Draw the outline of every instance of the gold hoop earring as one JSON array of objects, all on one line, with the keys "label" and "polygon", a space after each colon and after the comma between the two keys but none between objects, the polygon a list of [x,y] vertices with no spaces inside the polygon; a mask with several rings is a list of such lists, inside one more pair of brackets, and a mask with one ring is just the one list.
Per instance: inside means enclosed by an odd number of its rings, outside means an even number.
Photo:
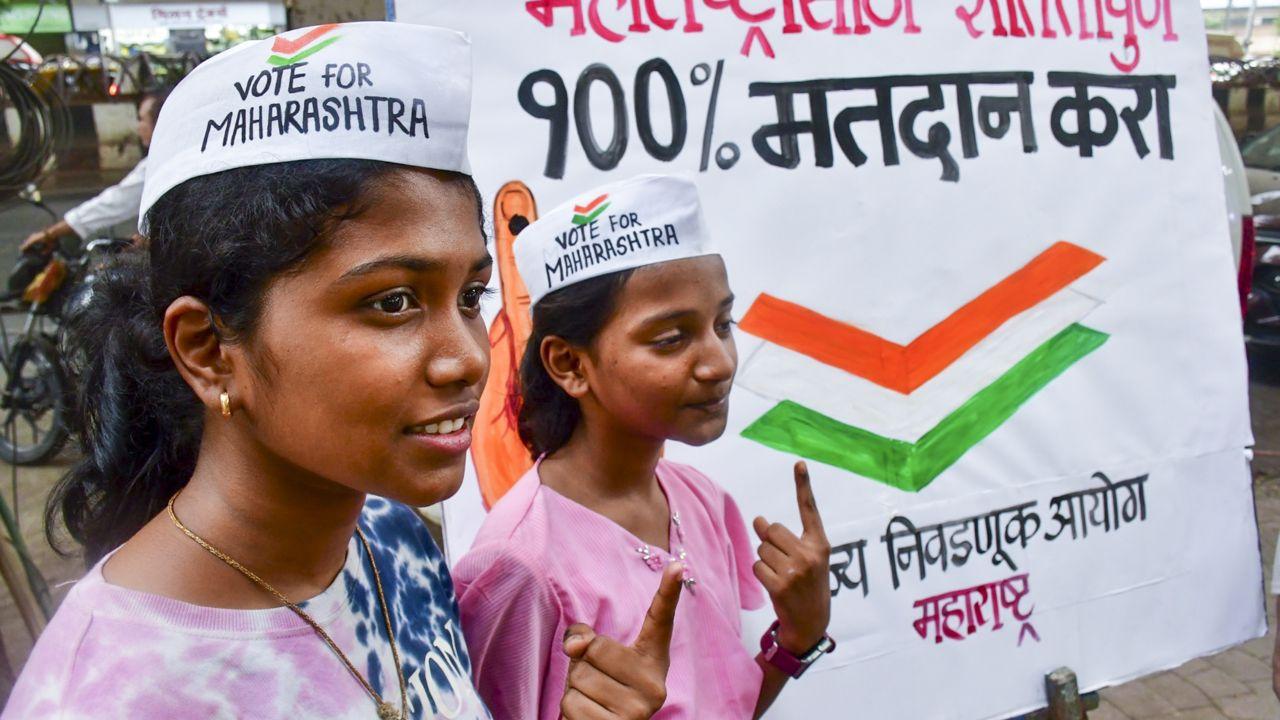
[{"label": "gold hoop earring", "polygon": [[228,392],[224,390],[220,395],[221,413],[223,417],[229,417],[232,415],[232,411],[230,403],[230,396]]}]

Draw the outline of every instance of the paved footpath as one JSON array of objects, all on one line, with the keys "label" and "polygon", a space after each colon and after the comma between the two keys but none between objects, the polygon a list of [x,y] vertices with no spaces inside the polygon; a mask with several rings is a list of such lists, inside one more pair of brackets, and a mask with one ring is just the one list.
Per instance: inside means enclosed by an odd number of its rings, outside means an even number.
[{"label": "paved footpath", "polygon": [[[1280,717],[1280,704],[1272,689],[1271,657],[1275,641],[1275,616],[1274,597],[1268,596],[1269,632],[1266,636],[1210,657],[1194,660],[1175,669],[1103,690],[1100,708],[1089,713],[1089,720],[1150,720],[1172,718],[1195,720],[1275,720]],[[1280,472],[1266,477],[1256,477],[1255,483],[1268,587],[1277,534],[1280,529]],[[1274,457],[1272,465],[1280,464]]]},{"label": "paved footpath", "polygon": [[[1223,719],[1280,720],[1280,703],[1272,689],[1271,659],[1275,641],[1275,597],[1268,595],[1269,632],[1267,636],[1211,657],[1194,660],[1176,669],[1103,690],[1101,707],[1089,713],[1089,720],[1153,720],[1158,719],[1219,720]],[[1253,464],[1256,504],[1267,585],[1270,589],[1271,572],[1280,524],[1280,353],[1266,357],[1253,357],[1250,396],[1257,453]]]}]

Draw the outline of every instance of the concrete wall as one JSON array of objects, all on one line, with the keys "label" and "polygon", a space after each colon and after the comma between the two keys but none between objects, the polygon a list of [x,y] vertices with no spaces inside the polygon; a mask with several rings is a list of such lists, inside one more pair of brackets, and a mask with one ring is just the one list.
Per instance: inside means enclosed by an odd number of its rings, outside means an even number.
[{"label": "concrete wall", "polygon": [[[1250,46],[1245,50],[1248,57],[1265,57],[1280,54],[1280,7],[1259,7],[1255,16]],[[1237,2],[1230,15],[1230,27],[1226,25],[1225,18],[1226,14],[1225,9],[1207,9],[1203,11],[1207,28],[1211,32],[1231,33],[1242,43],[1248,31],[1249,3],[1242,0]]]},{"label": "concrete wall", "polygon": [[327,23],[366,20],[386,20],[386,0],[286,0],[290,28],[302,27]]},{"label": "concrete wall", "polygon": [[137,135],[137,115],[135,106],[130,103],[114,103],[92,105],[94,124],[98,141],[99,161],[98,166],[100,170],[126,172],[134,167],[141,158],[141,145]]}]

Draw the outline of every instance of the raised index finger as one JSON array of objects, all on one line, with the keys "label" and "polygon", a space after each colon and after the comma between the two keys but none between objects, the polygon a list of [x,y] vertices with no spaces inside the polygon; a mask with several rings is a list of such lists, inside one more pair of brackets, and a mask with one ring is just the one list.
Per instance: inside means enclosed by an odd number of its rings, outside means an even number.
[{"label": "raised index finger", "polygon": [[805,461],[798,461],[794,467],[797,498],[804,536],[818,538],[825,542],[826,538],[825,531],[812,489],[808,470]]},{"label": "raised index finger", "polygon": [[667,662],[669,658],[669,651],[675,614],[683,584],[682,579],[684,568],[681,563],[674,562],[668,564],[641,628],[632,646],[634,650],[644,655]]}]

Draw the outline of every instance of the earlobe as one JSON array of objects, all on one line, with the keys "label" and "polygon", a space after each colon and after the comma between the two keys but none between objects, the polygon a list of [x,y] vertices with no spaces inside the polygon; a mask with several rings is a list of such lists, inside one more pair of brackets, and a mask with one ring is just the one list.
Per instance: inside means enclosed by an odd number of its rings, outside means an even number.
[{"label": "earlobe", "polygon": [[216,412],[222,412],[221,394],[230,389],[234,395],[234,386],[232,365],[227,356],[227,350],[216,332],[209,307],[202,301],[188,295],[175,299],[166,310],[163,320],[164,337],[171,358],[180,374],[206,407]]},{"label": "earlobe", "polygon": [[583,364],[586,353],[558,336],[547,336],[541,343],[540,354],[544,368],[551,379],[573,398],[579,399],[586,395],[590,390]]}]

